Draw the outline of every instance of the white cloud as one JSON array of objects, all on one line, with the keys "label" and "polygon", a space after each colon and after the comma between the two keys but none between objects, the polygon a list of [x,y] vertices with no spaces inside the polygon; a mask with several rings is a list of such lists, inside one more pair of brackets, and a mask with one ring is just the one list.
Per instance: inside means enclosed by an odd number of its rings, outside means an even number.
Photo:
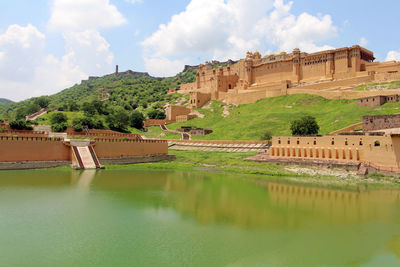
[{"label": "white cloud", "polygon": [[363,36],[360,40],[359,44],[364,47],[368,45],[368,40],[364,37]]},{"label": "white cloud", "polygon": [[33,77],[32,68],[40,62],[41,54],[45,44],[45,36],[29,23],[26,27],[24,27],[17,25],[10,25],[6,31],[6,32],[0,35],[0,51],[1,55],[0,60],[0,78],[6,78],[15,81],[30,81]]},{"label": "white cloud", "polygon": [[127,2],[132,4],[141,3],[144,1],[142,0],[124,0]]},{"label": "white cloud", "polygon": [[145,56],[144,60],[146,69],[151,69],[154,73],[159,74],[161,74],[159,76],[167,77],[172,76],[181,71],[182,71],[182,67],[185,63],[185,61],[183,60],[170,60],[164,57],[160,57],[146,58]]},{"label": "white cloud", "polygon": [[96,31],[92,30],[88,30],[83,32],[74,32],[66,33],[63,35],[66,42],[66,54],[62,59],[70,65],[78,67],[83,72],[92,75],[103,75],[113,70],[111,67],[114,58],[113,53],[109,51],[110,44]]},{"label": "white cloud", "polygon": [[17,25],[11,25],[4,34],[0,34],[0,97],[9,98],[15,100],[21,100],[29,97],[55,93],[76,83],[83,79],[87,79],[88,75],[101,75],[112,72],[112,65],[113,55],[109,50],[109,45],[107,41],[99,35],[97,31],[89,30],[77,33],[68,33],[64,34],[66,54],[60,59],[48,54],[44,54],[45,35],[39,31],[36,27],[29,25],[25,27]]},{"label": "white cloud", "polygon": [[[147,60],[152,59],[153,63],[159,59],[160,64],[166,64],[162,67],[152,64],[146,64],[147,70],[153,74],[163,76],[167,74],[159,71],[170,69],[169,66],[176,68],[177,57],[185,58],[194,63],[197,57],[222,60],[230,58],[238,59],[244,56],[246,51],[259,49],[262,53],[272,46],[282,50],[289,51],[296,47],[308,52],[333,48],[325,45],[320,46],[317,44],[337,35],[337,29],[333,24],[330,15],[314,16],[306,13],[296,16],[290,13],[292,2],[286,4],[281,0],[231,0],[191,0],[185,10],[179,14],[173,15],[168,23],[160,25],[158,30],[142,42],[143,50],[143,57]],[[180,70],[184,69],[182,64]]]},{"label": "white cloud", "polygon": [[65,0],[54,0],[52,8],[51,17],[47,26],[52,30],[71,31],[83,31],[89,29],[109,28],[126,23],[126,20],[114,5],[110,5],[109,0],[81,0],[77,1]]},{"label": "white cloud", "polygon": [[337,28],[333,26],[331,17],[328,15],[316,17],[307,13],[302,13],[297,17],[290,12],[293,2],[289,2],[288,4],[284,4],[283,0],[276,0],[274,4],[274,10],[257,25],[260,29],[259,33],[264,35],[268,43],[276,45],[282,51],[290,51],[297,47],[306,52],[314,52],[327,49],[331,49],[333,47],[327,45],[319,46],[316,43],[322,42],[337,35]]},{"label": "white cloud", "polygon": [[10,25],[6,32],[0,35],[0,97],[10,98],[14,100],[21,100],[29,97],[55,93],[76,83],[90,76],[104,75],[113,71],[113,62],[114,56],[110,49],[110,44],[99,34],[99,29],[113,27],[126,23],[126,20],[114,5],[110,4],[109,0],[81,0],[77,1],[67,0],[53,0],[50,19],[47,25],[48,29],[62,33],[65,44],[65,55],[59,58],[45,52],[45,35],[32,25],[23,26],[17,25]]},{"label": "white cloud", "polygon": [[400,50],[398,51],[396,51],[392,50],[394,51],[389,51],[386,58],[386,61],[400,61]]}]

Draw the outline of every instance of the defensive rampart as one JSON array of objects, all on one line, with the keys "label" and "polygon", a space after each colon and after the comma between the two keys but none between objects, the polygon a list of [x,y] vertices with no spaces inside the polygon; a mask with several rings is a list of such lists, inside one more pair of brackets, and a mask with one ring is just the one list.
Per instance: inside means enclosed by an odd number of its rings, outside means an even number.
[{"label": "defensive rampart", "polygon": [[[181,93],[190,93],[190,106],[195,107],[202,107],[206,101],[201,101],[201,95],[207,96],[207,100],[220,100],[228,103],[239,104],[251,103],[263,98],[272,97],[289,94],[317,94],[327,98],[335,99],[344,98],[359,98],[361,94],[357,93],[341,92],[345,90],[352,89],[357,85],[372,81],[383,81],[400,79],[400,62],[373,62],[375,58],[372,51],[356,45],[351,47],[347,47],[308,54],[295,48],[291,54],[284,52],[263,56],[258,52],[248,52],[246,57],[233,65],[214,69],[209,65],[200,65],[196,77],[196,82],[181,86]],[[286,82],[287,88],[281,88],[281,82]]]},{"label": "defensive rampart", "polygon": [[331,162],[354,163],[363,163],[369,166],[374,166],[383,169],[389,169],[395,172],[400,172],[399,164],[400,160],[400,135],[395,134],[379,136],[366,134],[366,135],[361,134],[359,135],[341,135],[323,136],[301,137],[273,137],[272,144],[269,154],[270,159],[282,159],[295,160],[299,159],[307,161],[320,161]]},{"label": "defensive rampart", "polygon": [[158,126],[168,124],[174,122],[170,120],[167,120],[163,119],[165,120],[153,119],[148,119],[144,121],[144,126],[147,127],[154,126]]},{"label": "defensive rampart", "polygon": [[113,139],[115,140],[97,138],[93,146],[97,154],[98,158],[114,158],[119,157],[140,156],[149,155],[168,154],[168,145],[167,141],[161,140],[139,140],[137,141],[129,140]]},{"label": "defensive rampart", "polygon": [[67,161],[71,159],[70,151],[69,147],[65,145],[61,139],[55,139],[43,137],[16,137],[0,136],[0,145],[1,149],[0,154],[0,162],[7,162],[30,161]]},{"label": "defensive rampart", "polygon": [[[0,169],[19,169],[41,167],[52,167],[57,165],[56,162],[71,162],[74,156],[71,147],[70,141],[63,141],[65,139],[40,137],[0,136]],[[168,145],[167,141],[161,140],[141,140],[114,138],[99,138],[91,142],[98,158],[103,159],[113,159],[114,164],[119,162],[117,161],[122,159],[123,163],[129,162],[133,163],[139,161],[134,157],[145,157],[146,161],[138,160],[144,162],[164,159],[168,154]],[[123,160],[126,158],[131,158],[128,160]],[[35,162],[40,164],[31,164]],[[18,164],[10,164],[12,163],[20,163]]]}]

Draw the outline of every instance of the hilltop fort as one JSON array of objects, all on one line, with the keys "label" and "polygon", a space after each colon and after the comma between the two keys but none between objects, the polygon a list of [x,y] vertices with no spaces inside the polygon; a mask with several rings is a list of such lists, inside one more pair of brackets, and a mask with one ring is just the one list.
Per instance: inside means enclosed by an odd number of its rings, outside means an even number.
[{"label": "hilltop fort", "polygon": [[[184,94],[190,94],[190,107],[200,107],[210,100],[219,100],[229,103],[239,104],[252,103],[259,99],[290,94],[306,93],[315,94],[332,99],[339,99],[343,98],[352,99],[377,95],[374,91],[365,92],[352,90],[357,85],[372,81],[400,80],[400,62],[374,62],[375,58],[373,52],[357,45],[348,47],[314,53],[305,53],[296,48],[289,54],[285,52],[275,53],[262,57],[259,52],[248,52],[245,58],[229,66],[213,69],[210,62],[199,65],[195,83],[182,84],[179,91]],[[386,95],[393,94],[395,90],[380,90],[379,94]]]}]

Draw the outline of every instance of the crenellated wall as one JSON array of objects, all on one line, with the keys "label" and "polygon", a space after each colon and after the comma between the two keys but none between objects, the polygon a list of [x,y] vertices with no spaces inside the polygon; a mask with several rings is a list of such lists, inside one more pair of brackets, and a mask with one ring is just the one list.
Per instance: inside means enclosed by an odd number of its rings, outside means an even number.
[{"label": "crenellated wall", "polygon": [[[64,142],[64,140],[55,138],[33,137],[20,137],[0,136],[0,162],[13,162],[36,161],[72,161],[72,156],[71,147],[68,142]],[[168,143],[164,140],[141,140],[114,138],[96,138],[96,141],[92,142],[95,152],[99,158],[116,158],[137,156],[158,155],[168,155]]]},{"label": "crenellated wall", "polygon": [[64,144],[61,139],[55,139],[43,137],[10,137],[0,136],[0,162],[30,161],[66,161],[71,159],[70,151],[70,147]]},{"label": "crenellated wall", "polygon": [[[296,88],[301,89],[300,93],[307,93],[316,94],[314,90],[319,91],[335,89],[334,94],[327,96],[331,98],[341,98],[340,92],[346,89],[340,87],[347,87],[375,80],[389,80],[400,79],[400,62],[373,63],[374,57],[372,52],[357,45],[348,47],[308,54],[296,49],[290,54],[284,52],[267,55],[263,57],[257,52],[248,52],[246,58],[230,66],[214,69],[209,65],[200,65],[196,78],[196,82],[180,86],[184,89],[182,93],[200,93],[212,100],[219,100],[236,104],[251,103],[261,98],[272,97],[287,94],[284,89],[280,94],[269,88],[284,81]],[[200,95],[191,94],[191,107],[201,107],[206,101],[199,102]],[[353,94],[349,94],[345,97],[353,98]],[[322,92],[320,96],[325,96],[326,92]],[[291,91],[291,93],[298,93],[298,91]],[[253,91],[261,91],[256,93]]]},{"label": "crenellated wall", "polygon": [[374,135],[330,135],[332,136],[292,137],[273,137],[269,155],[272,158],[280,158],[295,159],[333,161],[344,162],[356,162],[370,164],[384,168],[388,168],[399,169],[400,153],[400,136],[396,135],[372,136]]},{"label": "crenellated wall", "polygon": [[168,154],[168,145],[167,141],[163,140],[142,140],[138,141],[124,140],[117,140],[101,139],[97,139],[93,146],[97,154],[98,158],[114,158],[119,157],[138,156],[149,155]]}]

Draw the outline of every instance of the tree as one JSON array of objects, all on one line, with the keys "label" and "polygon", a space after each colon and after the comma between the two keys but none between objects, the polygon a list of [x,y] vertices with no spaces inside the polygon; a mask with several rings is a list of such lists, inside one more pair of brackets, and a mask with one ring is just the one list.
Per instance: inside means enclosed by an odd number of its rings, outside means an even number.
[{"label": "tree", "polygon": [[66,130],[67,126],[68,125],[64,122],[60,122],[62,123],[56,123],[51,125],[51,127],[54,132],[62,132]]},{"label": "tree", "polygon": [[58,112],[54,112],[56,113],[51,114],[50,119],[51,124],[53,125],[55,124],[66,123],[68,119],[66,115],[64,113]]},{"label": "tree", "polygon": [[110,129],[119,131],[124,132],[126,132],[130,122],[130,118],[128,112],[123,109],[124,108],[119,107],[106,117],[106,121],[108,124]]},{"label": "tree", "polygon": [[25,108],[26,114],[27,115],[28,115],[38,112],[41,108],[39,104],[33,103],[29,105]]},{"label": "tree", "polygon": [[142,129],[144,124],[143,123],[144,119],[145,119],[143,114],[141,112],[137,111],[133,111],[131,115],[130,116],[130,126],[137,129]]},{"label": "tree", "polygon": [[272,139],[272,132],[268,130],[266,130],[263,135],[262,135],[260,139],[262,140],[266,140],[268,141]]},{"label": "tree", "polygon": [[320,128],[318,124],[317,123],[315,118],[311,116],[303,116],[303,117],[297,120],[292,121],[291,124],[290,128],[292,133],[292,135],[313,135],[318,134],[319,128]]},{"label": "tree", "polygon": [[70,102],[69,105],[69,110],[72,111],[79,111],[80,107],[79,104],[78,104],[75,102]]},{"label": "tree", "polygon": [[34,101],[34,103],[38,105],[42,108],[47,108],[50,102],[50,101],[47,96],[43,96],[36,98]]},{"label": "tree", "polygon": [[166,114],[162,111],[158,110],[156,110],[153,109],[148,112],[148,117],[151,119],[164,119],[166,118]]},{"label": "tree", "polygon": [[82,106],[82,110],[83,110],[85,115],[88,116],[92,116],[96,114],[97,110],[95,106],[91,103],[85,102]]},{"label": "tree", "polygon": [[9,127],[12,129],[19,130],[30,130],[34,129],[31,127],[33,126],[27,125],[25,120],[14,120],[9,123]]}]

